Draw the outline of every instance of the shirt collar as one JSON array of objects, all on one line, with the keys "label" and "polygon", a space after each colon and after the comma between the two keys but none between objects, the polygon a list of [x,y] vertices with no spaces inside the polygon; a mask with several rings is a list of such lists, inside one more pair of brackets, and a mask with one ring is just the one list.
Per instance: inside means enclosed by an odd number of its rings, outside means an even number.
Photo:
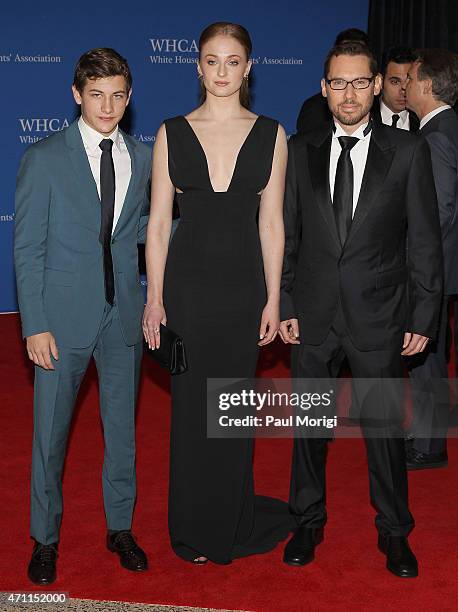
[{"label": "shirt collar", "polygon": [[440,106],[433,110],[422,118],[420,122],[420,129],[422,129],[426,124],[429,121],[435,116],[441,112],[443,111],[451,108],[451,106],[447,104]]},{"label": "shirt collar", "polygon": [[[364,139],[370,137],[370,130],[365,136],[364,133],[365,130],[368,125],[368,121],[367,123],[361,125],[351,136],[360,139]],[[349,136],[338,123],[334,120],[335,129],[333,132],[333,138],[337,138],[341,136]]]},{"label": "shirt collar", "polygon": [[106,136],[101,134],[86,123],[81,115],[78,122],[78,125],[83,141],[86,148],[93,153],[101,151],[99,147],[100,142],[105,138],[111,139],[116,147],[121,151],[121,134],[117,125],[115,129],[110,135]]},{"label": "shirt collar", "polygon": [[382,122],[391,125],[392,121],[392,117],[395,113],[400,117],[398,125],[403,125],[408,120],[409,112],[406,108],[402,111],[396,113],[387,107],[382,98],[380,100],[380,109],[382,120]]}]

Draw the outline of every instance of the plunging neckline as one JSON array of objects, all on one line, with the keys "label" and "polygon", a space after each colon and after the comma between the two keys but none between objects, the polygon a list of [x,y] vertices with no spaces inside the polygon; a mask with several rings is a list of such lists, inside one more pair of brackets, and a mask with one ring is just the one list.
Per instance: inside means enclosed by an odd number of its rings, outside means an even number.
[{"label": "plunging neckline", "polygon": [[198,146],[205,161],[207,179],[212,193],[228,193],[230,190],[237,172],[239,159],[242,152],[254,130],[254,129],[262,115],[258,115],[240,147],[236,156],[232,174],[229,184],[226,190],[222,191],[216,191],[213,186],[210,176],[210,170],[207,156],[204,148],[194,129],[188,119],[182,114],[183,119],[188,126]]}]

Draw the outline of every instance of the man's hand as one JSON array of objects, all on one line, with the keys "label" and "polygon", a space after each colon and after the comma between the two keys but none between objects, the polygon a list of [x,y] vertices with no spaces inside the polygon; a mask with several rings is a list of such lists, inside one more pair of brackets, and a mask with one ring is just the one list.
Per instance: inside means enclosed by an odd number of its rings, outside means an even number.
[{"label": "man's hand", "polygon": [[282,339],[284,343],[296,344],[300,344],[299,337],[299,330],[298,319],[292,318],[281,322],[279,332]]},{"label": "man's hand", "polygon": [[405,332],[404,336],[403,349],[404,349],[401,353],[401,355],[406,356],[411,356],[423,352],[430,338],[418,334],[409,332]]},{"label": "man's hand", "polygon": [[35,365],[37,365],[47,370],[55,370],[51,360],[51,354],[55,361],[59,359],[58,351],[54,336],[49,332],[45,332],[33,335],[26,338],[26,344],[29,357]]}]

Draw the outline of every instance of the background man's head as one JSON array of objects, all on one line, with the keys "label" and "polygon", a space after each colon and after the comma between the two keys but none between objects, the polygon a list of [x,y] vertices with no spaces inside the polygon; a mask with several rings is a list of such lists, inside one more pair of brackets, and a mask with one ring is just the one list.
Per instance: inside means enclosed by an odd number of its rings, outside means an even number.
[{"label": "background man's head", "polygon": [[446,104],[453,106],[458,98],[458,55],[444,49],[424,49],[416,52],[417,58],[410,68],[406,90],[407,96],[407,106],[415,112],[421,118],[439,106]]},{"label": "background man's head", "polygon": [[75,100],[81,107],[81,113],[85,122],[91,127],[103,135],[108,135],[112,133],[122,118],[131,96],[132,78],[127,61],[114,50],[109,48],[98,48],[87,52],[81,56],[76,65],[72,89]]},{"label": "background man's head", "polygon": [[354,130],[369,119],[369,113],[373,103],[374,96],[379,94],[381,86],[381,78],[379,74],[375,57],[367,46],[359,43],[346,43],[332,48],[325,59],[323,78],[321,82],[322,95],[327,98],[330,110],[334,117],[342,126],[351,127],[350,132]]},{"label": "background man's head", "polygon": [[416,57],[412,50],[406,47],[394,47],[389,50],[384,58],[382,74],[383,74],[382,97],[384,104],[394,113],[400,113],[406,109],[406,92],[407,76],[413,62],[415,61]]},{"label": "background man's head", "polygon": [[334,46],[339,46],[339,45],[351,42],[357,42],[364,45],[369,46],[369,40],[368,35],[363,31],[357,28],[350,28],[342,31],[338,33],[334,42]]}]

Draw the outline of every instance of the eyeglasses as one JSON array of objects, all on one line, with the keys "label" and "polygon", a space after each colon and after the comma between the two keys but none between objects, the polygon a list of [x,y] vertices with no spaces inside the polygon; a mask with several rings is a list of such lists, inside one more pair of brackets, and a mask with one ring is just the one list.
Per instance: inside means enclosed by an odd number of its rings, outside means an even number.
[{"label": "eyeglasses", "polygon": [[336,90],[343,90],[347,88],[348,84],[352,85],[354,89],[364,89],[368,88],[371,83],[375,78],[374,76],[370,77],[363,77],[354,79],[351,81],[346,81],[348,80],[338,78],[334,79],[325,79],[325,82],[329,85],[331,89]]}]

